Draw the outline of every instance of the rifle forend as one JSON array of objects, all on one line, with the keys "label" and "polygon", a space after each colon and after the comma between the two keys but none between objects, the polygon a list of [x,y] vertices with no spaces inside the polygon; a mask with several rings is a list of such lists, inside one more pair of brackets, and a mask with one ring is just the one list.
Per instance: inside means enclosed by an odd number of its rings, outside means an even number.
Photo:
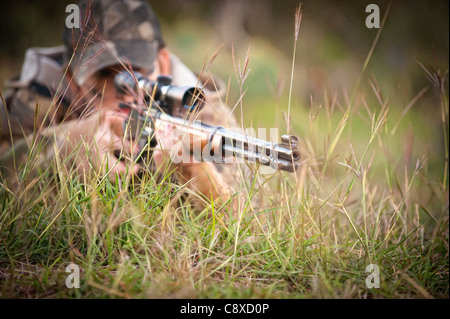
[{"label": "rifle forend", "polygon": [[[249,162],[257,163],[293,173],[297,169],[300,158],[300,153],[297,148],[298,137],[290,135],[283,135],[281,138],[281,143],[271,143],[267,141],[231,131],[221,127],[212,126],[200,122],[172,116],[151,108],[148,113],[144,113],[141,120],[151,118],[153,123],[152,127],[158,127],[162,123],[167,123],[172,125],[189,137],[189,148],[191,152],[195,152],[195,148],[200,146],[202,155],[206,151],[209,153],[208,160],[218,163],[226,162],[226,158],[230,156],[246,160]],[[147,129],[148,135],[151,135],[152,128],[147,125]]]}]

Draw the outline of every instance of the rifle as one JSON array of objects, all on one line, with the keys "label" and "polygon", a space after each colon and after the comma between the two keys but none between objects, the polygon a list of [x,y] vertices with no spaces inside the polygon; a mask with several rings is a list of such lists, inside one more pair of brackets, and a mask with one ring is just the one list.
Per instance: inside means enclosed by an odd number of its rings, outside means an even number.
[{"label": "rifle", "polygon": [[297,148],[298,138],[292,135],[283,135],[280,143],[273,143],[219,127],[209,125],[192,119],[192,115],[201,110],[205,103],[205,96],[202,90],[194,87],[180,87],[171,84],[171,77],[165,76],[159,76],[156,81],[152,81],[137,72],[121,72],[116,75],[114,82],[117,91],[139,94],[144,93],[145,105],[151,105],[143,110],[134,107],[129,118],[125,123],[125,127],[131,127],[135,134],[140,134],[139,141],[154,148],[157,144],[155,136],[156,131],[161,124],[170,124],[189,137],[187,145],[191,155],[200,148],[202,156],[200,160],[223,163],[232,157],[262,164],[277,169],[293,172],[297,169],[300,153]]}]

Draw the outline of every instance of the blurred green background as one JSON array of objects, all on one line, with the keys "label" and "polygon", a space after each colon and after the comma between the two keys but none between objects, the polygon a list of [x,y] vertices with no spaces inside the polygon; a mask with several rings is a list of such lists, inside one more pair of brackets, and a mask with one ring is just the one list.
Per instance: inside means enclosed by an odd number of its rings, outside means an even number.
[{"label": "blurred green background", "polygon": [[[224,49],[210,69],[227,80],[230,75],[234,76],[230,45],[234,44],[236,61],[243,63],[247,49],[251,46],[250,74],[247,82],[248,92],[245,96],[249,99],[270,92],[270,87],[275,85],[278,80],[284,83],[285,93],[289,83],[294,39],[294,14],[299,1],[256,0],[239,0],[213,1],[208,0],[167,0],[163,1],[149,1],[160,19],[164,35],[170,49],[178,55],[194,70],[199,70],[204,62],[224,43]],[[304,102],[309,105],[309,96],[322,94],[324,89],[331,90],[352,89],[377,30],[365,28],[366,4],[377,3],[384,15],[388,1],[347,1],[343,3],[332,1],[305,1],[303,3],[303,16],[295,65],[295,94]],[[416,61],[426,64],[438,65],[444,70],[448,69],[449,31],[448,1],[394,1],[381,37],[369,66],[368,75],[373,72],[382,89],[402,86],[414,91],[419,90],[428,83]],[[34,46],[51,46],[60,44],[66,5],[75,1],[36,0],[1,1],[0,37],[1,81],[19,71],[26,48]]]},{"label": "blurred green background", "polygon": [[[251,72],[248,79],[248,98],[259,96],[279,79],[286,84],[290,79],[294,34],[294,14],[299,1],[256,0],[237,0],[213,1],[207,0],[167,0],[149,2],[159,17],[168,46],[193,69],[200,69],[206,58],[211,56],[221,45],[225,45],[217,61],[210,68],[227,80],[230,74],[234,76],[231,58],[231,43],[235,48],[236,60],[243,63],[247,49],[251,46]],[[354,0],[343,3],[332,1],[305,1],[303,3],[303,15],[295,67],[296,71],[295,92],[302,100],[306,97],[309,105],[309,94],[322,94],[323,90],[340,90],[344,87],[350,90],[356,79],[377,31],[365,28],[366,4],[377,3],[384,15],[388,1],[366,1]],[[448,1],[393,1],[388,18],[368,70],[376,76],[382,89],[402,85],[414,90],[420,89],[427,83],[416,61],[426,64],[440,65],[443,70],[448,68],[449,35]],[[75,1],[42,0],[38,1],[17,0],[13,1],[1,1],[0,38],[1,80],[18,72],[20,68],[26,48],[33,46],[49,46],[61,44],[61,37],[66,5]]]},{"label": "blurred green background", "polygon": [[[243,65],[250,46],[250,72],[242,88],[247,91],[243,100],[244,125],[259,127],[279,127],[282,134],[286,128],[281,114],[287,110],[294,44],[294,16],[298,1],[259,0],[255,1],[166,0],[162,1],[149,1],[159,18],[168,47],[193,70],[200,70],[223,44],[220,53],[208,69],[231,84],[227,103],[233,107],[239,99],[240,91],[234,68],[235,64]],[[441,172],[444,159],[444,144],[439,91],[431,85],[417,61],[443,71],[448,70],[449,40],[449,1],[393,1],[385,26],[363,78],[358,94],[366,99],[371,109],[381,108],[368,81],[376,82],[391,109],[392,128],[409,102],[425,87],[429,87],[401,121],[391,148],[403,149],[407,140],[413,139],[412,159],[427,153],[431,166]],[[310,125],[310,115],[336,98],[334,108],[338,116],[322,117],[315,122],[314,136],[308,135],[320,148],[333,131],[347,105],[364,62],[377,33],[377,29],[368,29],[365,25],[367,14],[364,10],[369,3],[378,4],[383,18],[389,1],[307,1],[302,2],[303,14],[296,54],[291,109],[293,130],[301,136],[307,136],[313,129]],[[0,2],[0,78],[1,82],[19,72],[26,47],[60,45],[66,5],[72,2],[51,0],[35,1],[16,0]],[[370,119],[365,112],[362,103],[357,101],[355,105],[362,120],[354,119],[347,133],[366,141],[370,133]],[[357,142],[352,146],[361,153],[366,144]],[[235,114],[240,118],[241,110],[238,104]],[[234,49],[234,63],[232,56],[232,45]]]}]

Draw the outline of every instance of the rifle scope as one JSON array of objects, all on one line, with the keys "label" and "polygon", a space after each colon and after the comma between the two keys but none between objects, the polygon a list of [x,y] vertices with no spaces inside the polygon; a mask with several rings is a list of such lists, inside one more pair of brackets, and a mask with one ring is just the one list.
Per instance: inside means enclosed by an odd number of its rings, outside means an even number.
[{"label": "rifle scope", "polygon": [[202,90],[195,87],[185,86],[176,86],[171,84],[172,80],[170,76],[158,76],[156,81],[152,81],[143,75],[137,72],[130,72],[126,71],[117,73],[114,80],[115,88],[120,92],[136,92],[141,90],[145,93],[145,97],[148,101],[152,99],[157,103],[160,108],[172,115],[180,115],[184,112],[198,111],[203,108],[205,101],[205,96]]}]

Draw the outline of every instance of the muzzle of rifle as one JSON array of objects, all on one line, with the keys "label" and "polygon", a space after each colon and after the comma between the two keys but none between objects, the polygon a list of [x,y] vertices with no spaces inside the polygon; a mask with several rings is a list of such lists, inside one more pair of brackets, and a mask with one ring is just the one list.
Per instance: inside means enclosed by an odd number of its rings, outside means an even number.
[{"label": "muzzle of rifle", "polygon": [[245,135],[224,130],[216,133],[223,136],[223,148],[225,152],[232,153],[236,157],[245,159],[250,162],[257,162],[263,165],[269,166],[275,169],[278,169],[290,172],[294,172],[297,168],[300,157],[300,153],[297,148],[298,138],[291,135],[282,135],[282,143],[273,143],[246,135]]}]

